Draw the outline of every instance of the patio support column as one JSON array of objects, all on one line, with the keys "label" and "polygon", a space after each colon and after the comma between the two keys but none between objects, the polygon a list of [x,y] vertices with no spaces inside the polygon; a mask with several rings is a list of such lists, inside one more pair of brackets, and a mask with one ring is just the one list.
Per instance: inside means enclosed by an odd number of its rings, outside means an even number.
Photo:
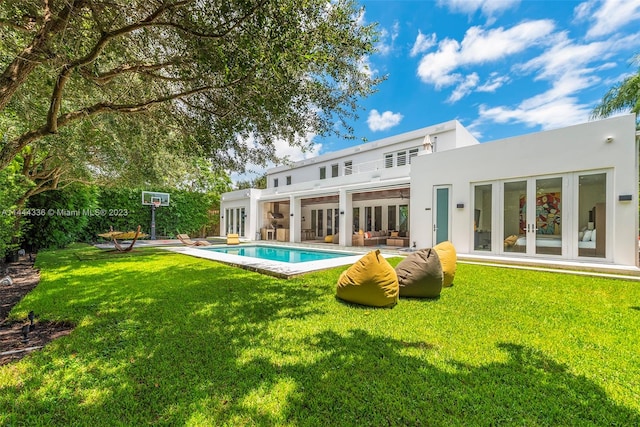
[{"label": "patio support column", "polygon": [[300,241],[301,219],[301,199],[290,195],[290,207],[289,230],[289,241],[292,242]]},{"label": "patio support column", "polygon": [[351,232],[350,230],[352,222],[352,197],[351,193],[347,194],[346,190],[340,188],[339,193],[339,246],[351,246]]}]

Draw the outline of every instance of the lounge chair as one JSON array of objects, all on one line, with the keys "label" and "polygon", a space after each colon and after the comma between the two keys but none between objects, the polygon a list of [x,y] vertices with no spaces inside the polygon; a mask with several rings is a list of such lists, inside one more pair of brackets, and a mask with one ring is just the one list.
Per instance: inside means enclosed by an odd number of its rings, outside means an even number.
[{"label": "lounge chair", "polygon": [[212,245],[209,242],[200,240],[195,241],[190,238],[187,234],[177,234],[177,238],[184,244],[188,246],[208,246]]}]

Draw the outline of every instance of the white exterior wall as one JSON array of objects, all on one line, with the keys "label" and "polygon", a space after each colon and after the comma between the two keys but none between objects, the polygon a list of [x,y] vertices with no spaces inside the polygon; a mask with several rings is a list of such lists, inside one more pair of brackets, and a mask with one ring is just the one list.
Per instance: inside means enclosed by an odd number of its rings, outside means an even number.
[{"label": "white exterior wall", "polygon": [[[417,247],[433,247],[433,185],[451,185],[450,197],[451,227],[450,239],[460,254],[471,253],[473,249],[473,226],[472,183],[594,170],[609,170],[607,207],[607,219],[611,218],[607,238],[608,259],[615,264],[636,266],[638,262],[637,234],[638,230],[638,156],[635,134],[635,115],[627,115],[560,129],[526,135],[454,150],[419,156],[413,162],[411,172],[411,203],[410,207],[411,239],[417,241]],[[632,202],[618,201],[619,195],[632,195]],[[455,208],[458,203],[464,204],[464,209]],[[613,142],[605,142],[609,137],[613,138]],[[502,213],[494,211],[494,216]]]},{"label": "white exterior wall", "polygon": [[[267,173],[267,190],[280,193],[310,188],[325,187],[383,179],[395,178],[409,175],[408,156],[408,150],[412,148],[419,148],[419,153],[423,151],[423,145],[426,134],[438,138],[438,146],[440,151],[479,143],[456,119],[451,121],[349,148],[294,163],[291,167],[283,166],[271,169]],[[395,166],[395,153],[407,149],[407,166]],[[384,168],[384,155],[388,153],[394,153],[394,168]],[[352,175],[345,175],[344,161],[352,161]],[[332,177],[331,166],[338,163],[338,177]],[[320,180],[320,167],[326,167],[326,179]],[[286,186],[286,176],[291,176],[292,185]],[[276,190],[272,185],[277,177],[279,185]],[[308,183],[313,183],[313,187],[309,187]]]},{"label": "white exterior wall", "polygon": [[245,208],[245,237],[251,239],[255,238],[255,231],[259,224],[258,205],[258,201],[261,191],[258,189],[245,189],[226,193],[221,196],[221,207],[220,212],[221,218],[220,231],[220,235],[224,237],[227,233],[226,226],[226,218],[224,218],[227,209]]}]

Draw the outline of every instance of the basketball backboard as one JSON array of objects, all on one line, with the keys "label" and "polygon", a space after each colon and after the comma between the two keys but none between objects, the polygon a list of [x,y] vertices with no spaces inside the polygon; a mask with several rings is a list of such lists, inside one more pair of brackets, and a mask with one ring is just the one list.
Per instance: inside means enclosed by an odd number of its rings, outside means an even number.
[{"label": "basketball backboard", "polygon": [[155,203],[159,202],[159,206],[169,206],[170,198],[170,194],[168,193],[155,192],[147,191],[142,191],[142,205],[152,205]]}]

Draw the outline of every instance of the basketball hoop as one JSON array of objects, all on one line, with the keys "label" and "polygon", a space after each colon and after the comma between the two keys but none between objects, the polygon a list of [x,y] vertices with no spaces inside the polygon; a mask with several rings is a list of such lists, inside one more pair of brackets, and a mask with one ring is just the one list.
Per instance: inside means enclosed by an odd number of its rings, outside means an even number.
[{"label": "basketball hoop", "polygon": [[152,203],[153,207],[157,209],[161,205],[161,201],[155,201],[155,199]]}]

